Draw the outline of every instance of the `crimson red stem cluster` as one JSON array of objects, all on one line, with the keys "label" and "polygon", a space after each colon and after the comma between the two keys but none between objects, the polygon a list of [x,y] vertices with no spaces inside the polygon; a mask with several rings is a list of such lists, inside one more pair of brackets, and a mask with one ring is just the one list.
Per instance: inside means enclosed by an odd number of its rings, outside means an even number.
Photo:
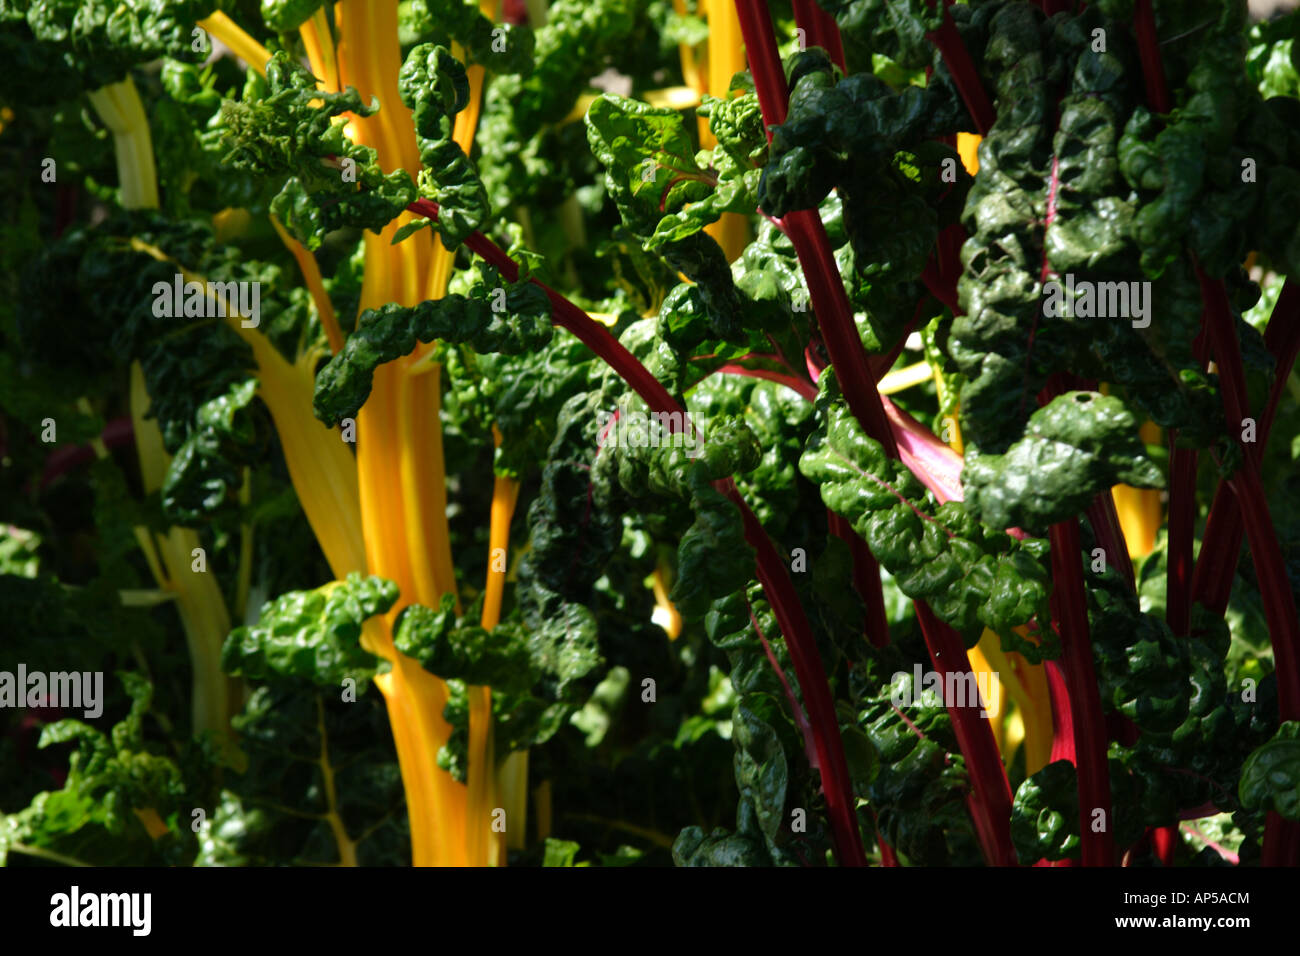
[{"label": "crimson red stem cluster", "polygon": [[[879,442],[890,457],[898,458],[898,450],[828,239],[816,209],[789,212],[782,222],[800,261],[822,337],[848,407],[868,435]],[[968,806],[987,862],[996,865],[1014,865],[1016,861],[1010,838],[1011,793],[989,724],[978,716],[976,708],[953,706],[947,708],[974,786]],[[762,0],[736,0],[746,51],[767,129],[785,122],[788,94],[769,11]],[[935,617],[925,603],[917,601],[917,616],[936,671],[943,676],[951,672],[970,674],[970,666],[964,645],[956,632]],[[945,35],[955,55],[961,40],[954,27]],[[977,104],[984,95],[976,73],[978,93],[967,91]],[[965,76],[975,74],[967,55]]]}]

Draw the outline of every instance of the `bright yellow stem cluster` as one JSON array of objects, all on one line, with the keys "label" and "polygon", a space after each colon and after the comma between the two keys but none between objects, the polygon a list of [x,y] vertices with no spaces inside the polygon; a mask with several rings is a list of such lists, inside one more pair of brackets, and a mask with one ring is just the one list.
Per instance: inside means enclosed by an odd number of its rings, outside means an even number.
[{"label": "bright yellow stem cluster", "polygon": [[[310,419],[311,361],[301,369],[284,363],[265,342],[256,352],[263,375],[263,391],[283,440],[287,431],[313,434],[313,449],[301,448],[304,464],[319,452],[333,459],[327,470],[335,499],[327,504],[344,508],[349,520],[334,529],[312,522],[338,576],[359,567],[397,582],[402,602],[381,622],[371,621],[362,642],[393,665],[375,681],[386,699],[400,763],[410,819],[414,865],[481,865],[503,857],[491,837],[490,691],[472,688],[470,788],[461,785],[436,765],[436,756],[451,734],[442,714],[448,695],[446,684],[392,646],[391,625],[403,605],[414,602],[437,607],[442,594],[456,594],[446,515],[446,491],[439,417],[440,369],[425,359],[432,347],[422,346],[409,358],[377,369],[371,396],[357,417],[355,471],[340,439]],[[396,76],[401,61],[395,0],[347,1],[335,4],[333,35],[322,10],[299,29],[321,89],[356,88],[367,101],[377,96],[382,110],[369,117],[352,117],[347,132],[357,142],[374,148],[384,172],[403,167],[414,177],[420,172],[419,155],[409,112],[400,102]],[[360,309],[375,308],[390,302],[409,305],[445,294],[452,256],[426,231],[394,247],[390,242],[397,229],[412,217],[405,213],[379,234],[364,235],[365,267]],[[281,235],[300,266],[334,351],[343,342],[312,256],[289,237]],[[218,14],[202,24],[252,67],[262,69],[269,55],[228,18]],[[457,117],[456,139],[468,152],[477,118],[483,78],[482,67],[471,67],[472,106]],[[309,500],[319,497],[320,472],[294,474],[295,451],[285,444],[294,484],[311,519]],[[267,374],[280,389],[267,389]]]},{"label": "bright yellow stem cluster", "polygon": [[[300,502],[337,579],[353,571],[364,572],[365,563],[354,461],[338,434],[321,426],[313,417],[310,403],[316,354],[309,350],[294,363],[286,362],[262,335],[242,326],[243,316],[231,310],[225,321],[250,345],[258,365],[259,393],[271,412]],[[133,367],[132,408],[146,489],[153,490],[168,466],[159,433],[152,421],[141,421],[145,401],[143,377],[138,364]],[[197,633],[208,639],[200,649],[221,678],[218,653],[231,626],[223,608],[188,607],[193,602],[182,589],[177,599],[188,634]],[[322,817],[335,837],[342,865],[357,865],[355,842],[347,834],[336,806],[333,770],[328,758],[322,709],[318,714],[322,747],[319,761],[328,809]],[[206,279],[173,262],[162,250],[134,238],[131,247],[176,266],[185,282],[198,282],[214,303],[218,298]],[[168,553],[182,554],[192,544],[184,529],[173,529],[167,538],[157,544],[171,577],[175,560]],[[165,579],[145,529],[136,530],[157,577]],[[158,816],[151,808],[136,814],[155,838]],[[376,622],[369,621],[363,639],[375,645]],[[205,706],[210,695],[200,694],[196,684],[195,707]],[[191,636],[191,656],[196,654]]]},{"label": "bright yellow stem cluster", "polygon": [[[367,563],[371,572],[398,582],[403,600],[437,607],[443,593],[456,594],[447,526],[445,480],[439,420],[439,372],[416,374],[399,361],[377,369],[372,394],[357,419],[357,462]],[[388,630],[374,629],[375,651],[392,662],[392,670],[376,680],[387,701],[406,790],[415,865],[486,864],[486,835],[490,830],[490,807],[468,805],[466,788],[436,766],[436,755],[451,733],[441,714],[449,696],[445,683],[394,649]],[[365,101],[378,96],[382,110],[369,117],[354,117],[351,126],[356,141],[375,149],[384,172],[401,167],[416,177],[421,167],[410,114],[400,103],[396,74],[401,61],[395,0],[343,4],[336,7],[338,83],[357,88]],[[451,257],[423,231],[396,247],[390,244],[396,229],[411,216],[405,214],[379,234],[365,234],[365,269],[360,308],[376,308],[391,301],[408,306],[444,294]],[[470,857],[478,835],[483,834],[484,850]]]},{"label": "bright yellow stem cluster", "polygon": [[[968,652],[975,672],[986,670],[997,674],[999,681],[998,719],[993,725],[994,736],[1005,764],[1010,764],[1018,748],[1024,746],[1026,773],[1031,774],[1045,766],[1049,759],[1053,737],[1053,727],[1050,698],[1043,666],[1030,664],[1020,653],[1002,651],[1000,636],[986,628],[978,645]],[[1007,714],[1004,704],[1008,697],[1016,706]]]}]

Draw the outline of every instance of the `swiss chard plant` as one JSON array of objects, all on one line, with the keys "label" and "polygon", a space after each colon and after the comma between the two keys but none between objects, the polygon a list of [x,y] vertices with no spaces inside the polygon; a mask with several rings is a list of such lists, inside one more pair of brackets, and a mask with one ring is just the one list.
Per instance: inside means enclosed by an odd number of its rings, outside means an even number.
[{"label": "swiss chard plant", "polygon": [[[553,0],[0,1],[0,167],[10,198],[0,218],[0,835],[0,863],[193,865],[1192,866],[1300,864],[1300,525],[1297,520],[1300,319],[1300,13],[1253,24],[1243,0]],[[65,691],[97,674],[104,691],[94,709]]]}]

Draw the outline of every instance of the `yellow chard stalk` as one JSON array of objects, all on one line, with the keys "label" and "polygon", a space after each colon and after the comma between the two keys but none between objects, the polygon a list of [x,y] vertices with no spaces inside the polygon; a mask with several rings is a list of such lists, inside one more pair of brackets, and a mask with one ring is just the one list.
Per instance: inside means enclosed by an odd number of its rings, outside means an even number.
[{"label": "yellow chard stalk", "polygon": [[[404,600],[436,607],[443,592],[455,594],[446,521],[445,484],[438,417],[440,402],[438,369],[415,375],[400,360],[376,370],[371,396],[357,417],[357,462],[367,563],[370,572],[396,581]],[[392,663],[392,671],[375,679],[388,704],[410,813],[414,865],[461,865],[487,862],[467,857],[466,789],[436,765],[436,755],[451,733],[442,715],[447,698],[446,684],[394,649],[389,628],[371,629],[374,650]],[[376,115],[351,121],[356,140],[375,149],[384,171],[404,167],[413,177],[419,173],[419,158],[409,111],[401,105],[396,76],[401,62],[395,0],[339,5],[336,9],[339,85],[357,87],[365,100],[378,96],[382,108]],[[414,306],[427,295],[426,280],[433,256],[428,232],[420,232],[395,248],[390,240],[401,223],[411,217],[404,215],[378,235],[365,233],[365,269],[360,308],[375,308],[390,302]],[[388,617],[390,627],[399,605]]]},{"label": "yellow chard stalk", "polygon": [[[471,808],[497,810],[496,795],[508,787],[518,820],[512,816],[510,807],[501,807],[505,812],[505,830],[472,826],[467,836],[471,861],[486,856],[494,866],[505,863],[505,833],[515,833],[522,838],[525,822],[526,805],[520,808],[520,798],[526,791],[527,751],[510,755],[516,761],[498,775],[495,767],[490,688],[472,686],[467,689],[469,696],[468,802]],[[510,526],[518,500],[519,482],[507,476],[495,475],[489,533],[489,562],[480,624],[486,630],[492,630],[500,621],[506,576]],[[502,440],[499,430],[493,426],[494,442],[498,448]]]},{"label": "yellow chard stalk", "polygon": [[[921,361],[907,367],[889,372],[881,378],[878,384],[878,391],[884,395],[891,395],[915,386],[929,380],[935,374],[927,361]],[[960,439],[952,446],[960,452]]]},{"label": "yellow chard stalk", "polygon": [[125,79],[90,93],[89,98],[97,113],[113,135],[121,204],[128,209],[157,208],[159,202],[150,133],[143,106],[130,75]]},{"label": "yellow chard stalk", "polygon": [[153,807],[133,809],[133,813],[145,828],[151,839],[157,840],[169,832],[169,828]]},{"label": "yellow chard stalk", "polygon": [[961,132],[957,133],[957,149],[962,163],[967,172],[973,176],[977,173],[979,168],[978,149],[982,137],[976,134]]},{"label": "yellow chard stalk", "polygon": [[[1031,664],[1016,652],[1003,652],[1001,638],[994,632],[986,629],[976,647],[969,652],[973,670],[987,669],[998,676],[1000,698],[994,732],[1004,762],[1009,765],[1018,746],[1025,747],[1026,772],[1032,774],[1047,764],[1051,750],[1053,731],[1050,698],[1043,666]],[[1003,704],[1008,697],[1014,704],[1015,710],[1008,714]]]},{"label": "yellow chard stalk", "polygon": [[206,19],[198,21],[198,26],[217,39],[229,49],[238,58],[264,76],[266,66],[271,57],[267,50],[238,26],[227,14],[218,10]]},{"label": "yellow chard stalk", "polygon": [[303,41],[313,73],[318,79],[320,88],[330,92],[338,92],[338,69],[333,39],[324,7],[320,7],[299,29],[300,36]]},{"label": "yellow chard stalk", "polygon": [[[719,98],[728,98],[731,77],[747,68],[741,37],[739,20],[734,4],[727,0],[701,0],[701,7],[706,8],[709,31],[707,46],[707,88],[701,91]],[[705,231],[720,244],[728,261],[733,261],[741,255],[749,240],[749,226],[744,216],[736,213],[724,213],[718,221],[707,226]],[[718,143],[708,128],[706,120],[700,119],[700,148],[713,149]]]},{"label": "yellow chard stalk", "polygon": [[[354,461],[339,433],[323,428],[312,411],[315,366],[319,356],[309,349],[290,364],[263,335],[242,325],[244,317],[231,308],[225,321],[250,347],[257,365],[258,393],[272,415],[295,491],[333,573],[340,579],[352,571],[364,572],[366,565],[359,513],[357,485]],[[199,283],[215,303],[216,295],[205,278],[181,266],[158,248],[137,239],[130,240],[133,248],[175,265],[185,281]]]},{"label": "yellow chard stalk", "polygon": [[[1157,534],[1163,523],[1163,508],[1160,489],[1142,489],[1120,484],[1113,487],[1111,493],[1130,557],[1135,560],[1145,557],[1154,550]],[[1145,444],[1159,444],[1162,440],[1161,428],[1148,420],[1140,427],[1139,435]]]}]

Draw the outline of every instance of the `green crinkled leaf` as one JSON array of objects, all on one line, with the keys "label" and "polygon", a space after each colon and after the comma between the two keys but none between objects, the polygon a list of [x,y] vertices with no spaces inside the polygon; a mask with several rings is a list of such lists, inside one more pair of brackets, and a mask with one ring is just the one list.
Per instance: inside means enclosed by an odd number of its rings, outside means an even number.
[{"label": "green crinkled leaf", "polygon": [[438,611],[419,605],[408,605],[399,616],[394,630],[393,641],[398,650],[417,659],[427,670],[444,678],[454,678],[473,685],[490,686],[508,691],[525,689],[533,684],[539,675],[532,659],[526,634],[516,623],[506,622],[489,631],[455,617],[453,596],[445,594]]},{"label": "green crinkled leaf", "polygon": [[685,617],[697,617],[704,614],[712,600],[743,588],[754,575],[753,551],[745,540],[743,524],[738,510],[728,499],[710,487],[699,487],[691,499],[696,519],[682,536],[678,551],[678,574],[669,597]]},{"label": "green crinkled leaf", "polygon": [[675,413],[649,413],[625,406],[615,415],[603,413],[603,429],[599,441],[603,451],[595,475],[597,481],[615,477],[625,493],[634,496],[656,495],[689,498],[707,489],[707,483],[754,470],[763,455],[754,434],[741,416],[717,416],[698,424],[693,416],[688,427],[682,415]]},{"label": "green crinkled leaf", "polygon": [[542,471],[540,489],[528,512],[531,548],[521,561],[519,572],[521,601],[537,621],[546,619],[556,601],[586,601],[622,536],[621,515],[602,506],[591,494],[591,466],[597,450],[597,410],[600,406],[599,392],[576,394],[563,404],[556,422],[556,433]]},{"label": "green crinkled leaf", "polygon": [[735,710],[733,733],[737,748],[736,757],[736,779],[742,800],[747,800],[754,808],[760,829],[767,841],[774,841],[785,820],[787,777],[786,758],[774,730],[741,704]]},{"label": "green crinkled leaf", "polygon": [[698,115],[708,118],[710,131],[718,141],[718,145],[738,168],[759,168],[765,164],[768,150],[768,142],[757,95],[751,92],[746,94],[725,99],[705,94],[697,111]]},{"label": "green crinkled leaf", "polygon": [[983,521],[1000,528],[1018,527],[1041,534],[1048,526],[1082,512],[1097,494],[1120,482],[1138,487],[1162,487],[1164,478],[1157,466],[1146,457],[1145,447],[1137,435],[1137,421],[1118,398],[1090,392],[1070,392],[1057,397],[1031,415],[1024,436],[1001,455],[968,453],[962,477],[968,508]]},{"label": "green crinkled leaf", "polygon": [[757,207],[757,190],[760,174],[759,169],[752,169],[720,181],[716,189],[708,195],[677,212],[664,215],[647,244],[649,249],[658,249],[699,232],[706,226],[717,221],[726,212],[752,215]]},{"label": "green crinkled leaf", "polygon": [[528,75],[533,70],[534,32],[529,27],[512,24],[498,24],[484,16],[475,0],[412,0],[406,14],[411,28],[423,39],[432,35],[445,47],[451,44],[445,41],[455,40],[469,52],[469,62],[481,65],[495,73]]},{"label": "green crinkled leaf", "polygon": [[[291,176],[271,203],[271,211],[291,233],[310,249],[318,249],[327,234],[346,227],[361,227],[378,233],[418,197],[418,192],[405,170],[397,169],[386,175],[365,173],[365,190],[354,192],[350,189],[342,195],[328,189],[317,190],[308,187],[300,177]],[[359,182],[362,175],[362,166],[357,166]]]},{"label": "green crinkled leaf", "polygon": [[700,827],[692,826],[683,830],[673,844],[673,863],[680,867],[763,867],[772,865],[770,859],[764,851],[761,839],[717,828],[706,836]]},{"label": "green crinkled leaf", "polygon": [[1100,579],[1090,579],[1087,594],[1089,609],[1089,632],[1104,708],[1113,707],[1145,733],[1171,733],[1186,721],[1192,688],[1187,679],[1186,641],[1177,640],[1161,618],[1141,612],[1137,597],[1112,568]]},{"label": "green crinkled leaf", "polygon": [[419,195],[439,204],[439,214],[435,227],[449,249],[455,249],[473,232],[482,227],[489,214],[487,194],[474,165],[453,138],[454,126],[453,117],[469,104],[470,92],[465,66],[453,57],[446,48],[430,44],[421,44],[410,51],[399,72],[399,86],[403,103],[412,110],[421,152],[422,169],[418,181]]},{"label": "green crinkled leaf", "polygon": [[679,239],[657,246],[658,250],[671,268],[682,273],[694,283],[708,315],[714,334],[728,342],[741,341],[741,330],[761,324],[761,314],[754,314],[747,299],[736,286],[727,259],[718,243],[702,231],[695,231]]},{"label": "green crinkled leaf", "polygon": [[[246,469],[263,460],[273,443],[271,418],[257,396],[256,364],[249,346],[220,316],[174,314],[156,305],[169,302],[181,267],[192,270],[212,283],[256,285],[260,333],[290,360],[313,348],[321,332],[303,289],[289,289],[280,267],[248,257],[240,248],[218,243],[206,222],[168,219],[151,209],[114,214],[91,228],[72,230],[28,263],[20,290],[20,338],[25,370],[72,395],[108,395],[127,382],[130,363],[139,362],[148,396],[143,416],[157,423],[165,449],[173,456],[162,481],[162,510],[173,522],[188,526],[234,516]],[[36,418],[55,413],[60,439],[87,441],[101,426],[84,430],[83,417],[52,404]],[[155,246],[176,262],[164,262],[132,247],[127,237]],[[25,403],[7,407],[18,421],[26,409]],[[62,316],[78,316],[71,325]]]},{"label": "green crinkled leaf", "polygon": [[545,841],[545,849],[542,867],[565,868],[574,866],[577,855],[580,850],[580,846],[577,842],[548,837]]},{"label": "green crinkled leaf", "polygon": [[928,602],[941,618],[974,640],[985,626],[1003,635],[1041,614],[1045,616],[1049,576],[1039,560],[1042,547],[1032,542],[1017,542],[1005,533],[980,523],[960,501],[936,505],[907,467],[886,457],[880,445],[866,435],[828,381],[818,399],[819,427],[801,457],[799,467],[804,476],[817,483],[826,506],[849,520],[907,596]]},{"label": "green crinkled leaf", "polygon": [[743,588],[753,575],[753,553],[745,538],[740,513],[728,499],[709,484],[754,468],[762,456],[757,442],[742,418],[727,417],[711,421],[707,430],[688,435],[672,430],[671,418],[624,411],[627,421],[606,417],[611,435],[602,435],[602,453],[591,475],[598,486],[617,483],[623,493],[634,498],[655,495],[688,499],[695,519],[682,535],[678,548],[678,572],[669,597],[686,617],[703,616],[713,600]]},{"label": "green crinkled leaf", "polygon": [[[817,49],[799,55],[792,67],[798,78],[793,85],[786,122],[773,131],[770,159],[765,168],[759,194],[760,205],[768,214],[780,217],[790,210],[815,208],[833,187],[862,183],[865,194],[879,189],[896,153],[906,146],[948,132],[960,116],[940,87],[909,87],[897,92],[868,71],[837,80],[827,55]],[[930,213],[928,207],[918,205],[919,212]]]},{"label": "green crinkled leaf", "polygon": [[1243,765],[1238,790],[1241,801],[1246,807],[1272,810],[1288,820],[1300,820],[1300,722],[1288,721],[1282,724],[1273,738],[1251,754]]},{"label": "green crinkled leaf", "polygon": [[1048,765],[1024,781],[1016,791],[1012,810],[1011,835],[1021,865],[1031,865],[1041,859],[1058,860],[1078,858],[1080,843],[1077,785],[1074,767],[1069,761],[1059,760]]},{"label": "green crinkled leaf", "polygon": [[331,154],[339,157],[364,156],[373,162],[372,156],[348,151],[352,144],[335,118],[347,112],[366,118],[379,110],[379,102],[364,103],[356,90],[350,87],[338,93],[325,93],[317,89],[315,79],[306,69],[282,51],[273,56],[266,66],[266,96],[246,102],[226,101],[222,107],[222,119],[226,128],[227,162],[236,168],[250,168],[266,174],[298,172],[300,168],[316,166],[309,174],[309,182],[338,179],[337,170],[326,172],[318,161]]},{"label": "green crinkled leaf", "polygon": [[446,48],[430,44],[421,44],[410,51],[399,73],[399,85],[405,105],[412,110],[416,131],[422,137],[428,139],[444,139],[452,133],[454,115],[469,105],[470,87],[466,69]]},{"label": "green crinkled leaf", "polygon": [[411,308],[392,303],[363,312],[344,346],[317,375],[313,407],[318,418],[330,426],[356,414],[370,394],[375,368],[412,352],[417,341],[427,343],[436,340],[467,343],[477,351],[521,354],[542,348],[552,339],[551,304],[544,291],[529,280],[508,284],[492,269],[482,265],[468,296],[452,292],[440,299],[425,300]]},{"label": "green crinkled leaf", "polygon": [[1247,73],[1258,85],[1260,94],[1265,98],[1286,96],[1293,97],[1300,96],[1300,53],[1295,42],[1300,32],[1300,12],[1294,10],[1288,14],[1260,21],[1252,25],[1249,36],[1250,44],[1246,58]]},{"label": "green crinkled leaf", "polygon": [[[1104,50],[1094,49],[1096,29],[1115,39],[1109,15],[1094,4],[1075,15],[1044,20],[1023,4],[1005,4],[964,12],[971,20],[970,36],[987,38],[982,71],[995,83],[997,121],[980,144],[980,170],[968,194],[963,219],[968,231],[958,289],[962,313],[955,316],[947,350],[967,380],[961,394],[963,437],[973,453],[1002,453],[1023,436],[1038,395],[1056,372],[1123,386],[1123,397],[1164,427],[1177,429],[1180,441],[1204,448],[1215,441],[1221,420],[1212,383],[1191,348],[1201,324],[1200,291],[1184,250],[1189,245],[1212,275],[1231,274],[1250,250],[1263,248],[1258,186],[1242,183],[1240,159],[1246,154],[1260,157],[1259,179],[1287,175],[1275,163],[1273,119],[1248,92],[1239,60],[1237,13],[1224,9],[1218,23],[1187,4],[1161,12],[1161,32],[1195,30],[1195,38],[1167,63],[1180,107],[1168,118],[1154,116],[1144,105],[1144,85],[1125,31]],[[1044,284],[1071,276],[1090,282],[1150,283],[1144,325],[1053,315],[1046,308]],[[1294,223],[1277,234],[1270,248],[1284,247]]]},{"label": "green crinkled leaf", "polygon": [[153,61],[164,55],[197,62],[210,53],[210,43],[195,51],[192,32],[198,21],[210,15],[218,4],[210,0],[11,0],[0,6],[0,49],[8,66],[0,83],[0,96],[11,102],[23,101],[44,105],[122,80],[134,65]]},{"label": "green crinkled leaf", "polygon": [[940,12],[922,0],[826,0],[819,5],[837,21],[851,66],[860,69],[865,67],[855,64],[854,54],[869,67],[871,53],[884,54],[908,69],[922,69],[930,64],[935,54],[926,34],[938,27],[942,19]]},{"label": "green crinkled leaf", "polygon": [[324,4],[327,0],[261,0],[261,15],[267,26],[281,33],[288,33],[295,30],[314,15]]},{"label": "green crinkled leaf", "polygon": [[363,578],[355,571],[343,582],[335,582],[311,591],[288,592],[263,606],[257,625],[235,628],[226,640],[222,650],[222,666],[228,673],[245,676],[252,680],[296,679],[336,692],[346,678],[361,684],[376,673],[379,661],[361,646],[362,625],[367,619],[386,612],[397,601],[398,589],[394,583],[375,577]]},{"label": "green crinkled leaf", "polygon": [[60,790],[39,792],[24,809],[0,817],[0,862],[12,842],[77,857],[88,863],[114,864],[154,857],[159,852],[136,821],[132,809],[153,807],[164,820],[188,805],[187,781],[181,767],[189,755],[164,752],[157,742],[146,738],[144,723],[153,706],[153,687],[144,676],[130,672],[116,673],[130,701],[129,713],[107,733],[80,720],[64,719],[43,726],[38,745],[41,749],[71,743],[66,780]]},{"label": "green crinkled leaf", "polygon": [[[497,758],[544,743],[553,737],[582,702],[588,676],[604,663],[595,615],[575,597],[590,600],[592,583],[603,571],[617,540],[613,523],[601,513],[587,513],[587,498],[574,495],[572,488],[586,488],[588,469],[551,462],[543,471],[542,492],[529,511],[532,545],[520,565],[517,592],[519,617],[509,619],[488,635],[464,620],[453,628],[449,606],[436,612],[420,608],[403,628],[403,644],[439,675],[456,670],[472,680],[498,680],[491,698]],[[439,765],[463,782],[467,771],[469,708],[464,679],[448,678],[450,694],[443,716],[453,728],[449,741],[438,753]],[[570,428],[581,433],[593,422],[586,395],[575,395],[561,412],[552,453],[570,437]],[[582,514],[578,527],[561,519]]]},{"label": "green crinkled leaf", "polygon": [[[870,775],[853,781],[875,810],[881,835],[912,865],[938,865],[953,862],[974,849],[964,805],[969,783],[952,731],[950,718],[941,700],[914,685],[914,672],[901,669],[875,687],[868,678],[856,722],[877,759],[862,769]],[[885,675],[887,668],[870,667],[872,674]],[[867,680],[866,668],[856,676]]]},{"label": "green crinkled leaf", "polygon": [[[233,723],[248,758],[248,768],[240,775],[228,775],[198,828],[195,866],[315,866],[330,865],[387,866],[410,865],[411,846],[401,775],[382,697],[359,687],[355,700],[342,700],[337,688],[314,693],[276,679],[254,689]],[[182,822],[188,830],[191,820],[187,810]]]},{"label": "green crinkled leaf", "polygon": [[487,86],[478,133],[479,164],[494,210],[540,201],[590,159],[580,140],[585,130],[575,125],[571,133],[555,127],[569,112],[592,78],[613,62],[625,67],[647,21],[633,0],[558,0],[548,5],[545,24],[536,28],[532,69],[521,69],[518,76],[496,76]]},{"label": "green crinkled leaf", "polygon": [[237,169],[269,176],[287,177],[270,210],[310,249],[318,248],[327,233],[349,225],[378,232],[417,198],[416,186],[402,169],[385,174],[378,164],[376,150],[355,143],[343,134],[344,124],[335,118],[347,113],[368,117],[380,108],[377,101],[364,105],[354,87],[338,93],[321,93],[310,73],[283,52],[277,52],[267,66],[267,94],[263,97],[223,103],[221,115],[228,152],[225,162]]},{"label": "green crinkled leaf", "polygon": [[223,507],[236,504],[243,481],[242,466],[252,464],[266,439],[264,422],[252,406],[257,387],[257,379],[251,378],[233,385],[226,393],[202,404],[195,415],[195,427],[171,461],[161,488],[163,508],[168,514],[184,521],[193,521]]},{"label": "green crinkled leaf", "polygon": [[40,564],[39,551],[42,539],[38,533],[12,525],[0,525],[0,575],[17,577],[27,579],[34,579],[38,576]]},{"label": "green crinkled leaf", "polygon": [[[756,239],[747,246],[741,258],[733,268],[738,288],[759,308],[767,309],[774,322],[763,324],[765,328],[771,327],[778,318],[788,324],[797,321],[807,314],[809,298],[805,279],[793,246],[785,235],[767,222],[760,227]],[[803,316],[794,308],[796,304],[804,310]]]},{"label": "green crinkled leaf", "polygon": [[554,681],[557,693],[563,693],[569,685],[584,677],[602,662],[597,639],[597,622],[589,609],[576,603],[567,603],[545,618],[532,615],[527,639],[529,654],[536,665]]},{"label": "green crinkled leaf", "polygon": [[571,716],[569,723],[586,734],[584,744],[589,748],[595,748],[602,742],[626,699],[631,676],[626,667],[617,666],[610,669],[606,676],[595,688],[583,707]]},{"label": "green crinkled leaf", "polygon": [[593,154],[605,166],[607,186],[628,228],[643,236],[651,236],[663,215],[677,212],[690,203],[697,203],[710,195],[713,183],[708,172],[697,165],[694,148],[681,113],[666,107],[654,107],[641,102],[606,93],[593,102],[586,115],[588,138]]},{"label": "green crinkled leaf", "polygon": [[714,168],[705,168],[707,153],[697,157],[683,117],[676,111],[605,93],[590,106],[585,122],[591,151],[606,169],[605,183],[627,228],[645,240],[647,248],[660,252],[673,269],[680,271],[697,284],[715,331],[721,338],[734,339],[749,322],[746,306],[734,283],[729,265],[718,244],[701,230],[725,211],[753,212],[755,208],[757,171],[747,163],[737,164],[723,151]]},{"label": "green crinkled leaf", "polygon": [[[809,769],[802,760],[790,762],[786,754],[799,751],[804,743],[775,699],[784,697],[758,634],[763,633],[779,666],[788,671],[791,665],[777,624],[757,585],[746,594],[743,586],[713,603],[705,622],[710,642],[726,651],[731,667],[729,685],[736,697],[731,723],[735,781],[740,793],[734,834],[719,828],[706,836],[700,827],[683,828],[674,844],[673,854],[677,865],[703,866],[770,865],[795,865],[814,856],[813,847],[824,846],[825,831],[814,810],[804,803]],[[799,812],[800,829],[790,826],[794,818],[786,809],[791,802]]]}]

